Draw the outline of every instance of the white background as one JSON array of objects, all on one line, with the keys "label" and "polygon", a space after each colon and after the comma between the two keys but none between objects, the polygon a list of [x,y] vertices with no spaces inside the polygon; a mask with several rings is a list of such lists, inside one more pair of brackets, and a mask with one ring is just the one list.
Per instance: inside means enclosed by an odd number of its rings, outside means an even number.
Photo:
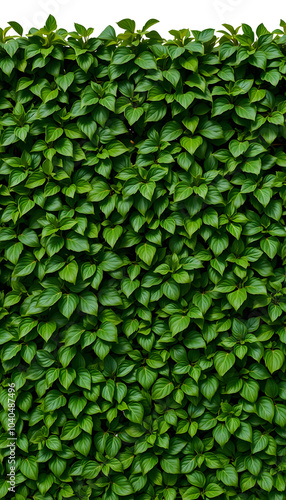
[{"label": "white background", "polygon": [[236,28],[242,23],[248,24],[255,30],[260,23],[264,24],[269,31],[279,28],[280,18],[286,20],[285,0],[141,0],[9,0],[1,0],[1,28],[6,27],[9,21],[17,21],[22,25],[26,34],[31,27],[42,28],[49,13],[55,16],[59,27],[64,28],[70,31],[74,28],[73,23],[76,22],[85,26],[94,28],[94,36],[98,36],[107,25],[112,25],[115,29],[117,34],[123,31],[115,23],[124,18],[130,18],[136,21],[136,29],[141,29],[146,21],[151,18],[157,18],[160,22],[152,28],[158,31],[163,38],[173,38],[169,35],[168,30],[188,28],[192,30],[202,30],[208,28],[222,29],[222,23],[229,23]]}]

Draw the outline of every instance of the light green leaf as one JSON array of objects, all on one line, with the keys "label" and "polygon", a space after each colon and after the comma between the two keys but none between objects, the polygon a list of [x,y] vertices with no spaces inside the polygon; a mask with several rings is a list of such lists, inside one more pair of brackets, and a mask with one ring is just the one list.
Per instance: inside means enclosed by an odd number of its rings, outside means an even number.
[{"label": "light green leaf", "polygon": [[25,457],[21,459],[20,466],[20,470],[25,477],[29,479],[36,480],[37,480],[39,471],[38,469],[38,465],[37,460],[35,456],[28,456],[30,457]]},{"label": "light green leaf", "polygon": [[283,364],[285,359],[285,355],[283,353],[280,349],[267,349],[264,355],[264,359],[266,367],[267,367],[271,374],[273,373],[281,368]]},{"label": "light green leaf", "polygon": [[237,311],[241,306],[247,299],[247,292],[245,288],[240,288],[226,295],[229,302],[234,308]]},{"label": "light green leaf", "polygon": [[78,272],[78,265],[76,261],[74,260],[73,260],[67,264],[63,269],[59,271],[59,274],[60,278],[68,282],[73,283],[75,284]]},{"label": "light green leaf", "polygon": [[142,261],[146,263],[149,266],[151,266],[154,257],[156,253],[156,248],[150,244],[144,243],[136,247],[136,253]]},{"label": "light green leaf", "polygon": [[170,394],[171,394],[174,389],[174,384],[167,379],[165,378],[159,378],[155,383],[152,388],[152,399],[155,400],[162,399],[166,397]]},{"label": "light green leaf", "polygon": [[217,351],[214,357],[214,364],[217,371],[220,376],[222,376],[226,373],[231,369],[235,362],[235,355],[231,352],[229,352]]},{"label": "light green leaf", "polygon": [[180,143],[182,147],[188,151],[192,156],[198,148],[203,142],[203,138],[200,136],[198,136],[188,137],[185,136],[180,139]]}]

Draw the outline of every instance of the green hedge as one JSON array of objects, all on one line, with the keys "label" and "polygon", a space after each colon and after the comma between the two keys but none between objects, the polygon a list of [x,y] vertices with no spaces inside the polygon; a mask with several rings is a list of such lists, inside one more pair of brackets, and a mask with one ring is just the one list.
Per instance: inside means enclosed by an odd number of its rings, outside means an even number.
[{"label": "green hedge", "polygon": [[[285,228],[286,178],[285,127],[286,23],[272,33],[260,24],[255,33],[243,23],[242,33],[226,24],[219,39],[213,29],[169,31],[173,39],[166,41],[152,27],[157,21],[149,20],[141,31],[135,31],[135,22],[126,18],[117,24],[124,31],[117,36],[111,25],[93,39],[91,30],[75,23],[75,32],[59,29],[51,15],[43,28],[23,36],[20,24],[10,23],[19,36],[9,36],[9,28],[0,31],[0,99],[1,335],[1,471],[0,496],[17,500],[91,499],[114,500],[172,500],[183,499],[286,500],[286,362],[286,305]],[[16,493],[8,492],[9,453],[8,388],[12,382],[16,391]]]}]

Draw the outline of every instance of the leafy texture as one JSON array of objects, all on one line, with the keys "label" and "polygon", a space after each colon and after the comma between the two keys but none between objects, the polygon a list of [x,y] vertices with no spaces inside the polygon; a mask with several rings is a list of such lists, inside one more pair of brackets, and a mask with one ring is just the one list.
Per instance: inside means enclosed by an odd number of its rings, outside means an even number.
[{"label": "leafy texture", "polygon": [[[75,23],[75,32],[59,29],[52,15],[41,29],[32,28],[26,37],[18,22],[1,31],[0,78],[0,282],[0,390],[1,462],[0,498],[30,499],[169,500],[190,499],[285,500],[286,390],[286,280],[286,177],[285,128],[286,22],[271,33],[261,24],[254,33],[246,23],[238,30],[226,23],[219,39],[213,30],[170,30],[170,40],[163,40],[154,28],[157,19],[149,19],[140,31],[130,19],[118,21],[119,36],[111,25],[96,37],[91,29]],[[11,382],[15,387],[16,493],[8,492],[8,386]]]}]

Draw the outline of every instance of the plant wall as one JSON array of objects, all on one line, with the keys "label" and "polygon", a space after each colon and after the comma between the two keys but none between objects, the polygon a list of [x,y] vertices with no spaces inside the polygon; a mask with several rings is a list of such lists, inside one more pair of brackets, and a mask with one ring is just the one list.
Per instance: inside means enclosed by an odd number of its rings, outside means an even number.
[{"label": "plant wall", "polygon": [[[167,42],[152,27],[157,21],[151,18],[140,31],[130,19],[119,21],[120,35],[109,25],[98,37],[92,37],[93,29],[76,24],[74,32],[58,29],[54,18],[50,15],[43,29],[32,28],[26,37],[16,21],[0,32],[0,130],[1,360],[1,467],[0,497],[18,500],[89,499],[116,500],[176,500],[181,499],[286,500],[286,362],[286,303],[285,230],[286,176],[285,129],[286,22],[270,33],[262,23],[254,32],[246,23],[238,30],[226,24],[218,36],[213,29],[171,31]],[[16,490],[8,483],[10,432],[8,394],[15,393]],[[18,34],[10,36],[10,27]]]}]

